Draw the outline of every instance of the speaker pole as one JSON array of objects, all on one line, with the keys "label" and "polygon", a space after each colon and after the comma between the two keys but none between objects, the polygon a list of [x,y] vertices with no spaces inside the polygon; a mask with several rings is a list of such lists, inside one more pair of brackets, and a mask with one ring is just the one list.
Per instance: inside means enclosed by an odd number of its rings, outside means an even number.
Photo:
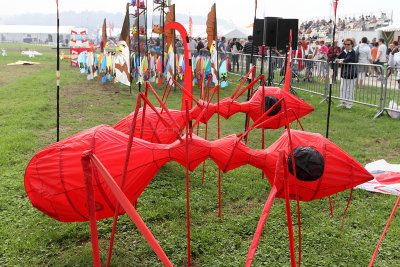
[{"label": "speaker pole", "polygon": [[[264,41],[262,47],[261,62],[260,75],[262,75],[264,70],[264,53],[265,45]],[[260,79],[260,84],[262,84],[262,82]],[[264,83],[263,86],[265,85]]]},{"label": "speaker pole", "polygon": [[[330,117],[331,105],[332,89],[333,77],[330,75],[329,74],[329,68],[328,69],[328,75],[329,75],[330,79],[329,93],[328,104],[327,123],[326,133],[326,137],[328,140],[329,132],[329,127]],[[334,3],[334,14],[335,12],[334,21],[333,33],[332,42],[332,53],[334,56],[335,51],[335,47],[334,44],[335,40],[336,24],[336,14],[338,2],[338,0],[335,0]],[[331,65],[334,72],[334,64],[335,64],[332,60]]]},{"label": "speaker pole", "polygon": [[272,52],[272,48],[270,45],[269,50],[269,55],[268,70],[268,86],[272,86],[272,79],[271,72],[272,64],[271,62],[272,56],[271,57]]},{"label": "speaker pole", "polygon": [[285,48],[284,52],[285,50],[285,54],[284,69],[284,74],[282,80],[279,82],[278,87],[280,86],[285,79],[286,75],[287,67],[287,60],[288,56],[287,49],[288,51],[288,47],[287,44]]}]

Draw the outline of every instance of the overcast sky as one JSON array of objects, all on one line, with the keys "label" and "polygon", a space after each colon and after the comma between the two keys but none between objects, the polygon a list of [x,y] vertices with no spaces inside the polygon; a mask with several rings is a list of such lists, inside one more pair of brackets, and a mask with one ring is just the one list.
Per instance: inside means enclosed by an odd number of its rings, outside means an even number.
[{"label": "overcast sky", "polygon": [[[194,15],[206,15],[214,2],[217,4],[217,18],[222,18],[235,24],[241,27],[245,27],[253,21],[255,4],[255,0],[172,0],[176,5],[176,12]],[[261,18],[265,16],[274,16],[286,18],[298,18],[302,21],[308,18],[323,17],[328,17],[330,14],[330,4],[333,0],[288,0],[284,1],[258,0],[257,18]],[[345,14],[357,14],[387,10],[393,10],[395,22],[400,22],[400,9],[399,0],[339,0],[338,15]],[[127,2],[126,0],[59,0],[60,15],[64,11],[74,11],[78,12],[87,10],[96,11],[103,11],[115,13],[123,13]],[[29,12],[34,13],[56,13],[56,0],[41,0],[37,1],[27,0],[16,1],[8,1],[2,4],[0,10],[0,15],[9,15],[25,13]],[[149,6],[152,7],[152,1],[148,0]]]}]

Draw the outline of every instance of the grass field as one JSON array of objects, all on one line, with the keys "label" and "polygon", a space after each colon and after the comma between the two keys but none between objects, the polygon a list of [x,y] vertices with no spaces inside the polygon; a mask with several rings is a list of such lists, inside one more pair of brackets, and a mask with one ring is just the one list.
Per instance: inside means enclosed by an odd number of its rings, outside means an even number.
[{"label": "grass field", "polygon": [[[56,266],[86,266],[92,264],[89,223],[61,223],[33,208],[24,188],[24,171],[30,159],[41,149],[56,142],[56,51],[46,47],[7,44],[0,47],[6,47],[9,56],[0,58],[0,265],[21,266],[51,265]],[[249,166],[244,166],[222,175],[222,219],[218,219],[218,169],[212,161],[206,161],[205,183],[201,185],[202,171],[199,167],[190,176],[190,199],[192,266],[243,266],[260,215],[270,189],[267,179],[262,179],[259,170]],[[333,218],[330,215],[328,198],[301,204],[302,242],[302,265],[307,266],[367,266],[397,197],[355,190],[344,223],[343,235],[339,238],[342,222],[342,217],[350,192],[346,191],[338,194]],[[133,86],[133,93],[129,94],[129,88],[113,83],[102,84],[94,80],[90,81],[75,68],[70,67],[68,61],[61,61],[61,137],[65,138],[73,134],[100,124],[113,125],[134,110],[137,86]],[[138,203],[138,212],[175,266],[187,266],[186,237],[186,208],[185,169],[176,163],[170,162],[163,167],[140,197]],[[356,105],[350,110],[337,108],[335,103],[332,108],[329,138],[362,164],[383,158],[390,163],[400,163],[400,122],[385,115],[375,120],[370,119],[378,112],[374,108]],[[284,201],[278,198],[273,204],[252,266],[290,266],[289,246]],[[127,216],[123,214],[118,221],[112,266],[162,266],[161,262]],[[400,255],[398,251],[400,235],[400,219],[397,213],[381,246],[375,266],[400,266]],[[305,130],[325,135],[326,127],[327,103],[319,104],[321,97],[298,91],[299,96],[312,105],[316,110],[301,120]],[[222,119],[221,136],[243,132],[245,115],[238,114],[227,120]],[[105,265],[112,219],[110,218],[98,222],[102,260]],[[180,108],[181,93],[174,91],[167,102],[170,108]],[[20,54],[20,49],[30,48],[42,51],[43,55],[31,59]],[[283,130],[266,130],[266,145],[272,144],[281,134]],[[249,147],[260,148],[260,132],[256,131],[249,136]],[[237,84],[237,77],[232,77],[229,88],[223,89],[221,98],[231,95]],[[18,60],[29,60],[41,63],[33,66],[6,66]],[[209,124],[209,138],[215,140],[217,132],[215,116]],[[297,220],[293,214],[295,234],[297,239]],[[292,202],[292,213],[296,213],[296,204]],[[199,134],[204,137],[204,124]],[[155,88],[161,95],[163,88]],[[200,90],[196,87],[194,91],[198,95]]]}]

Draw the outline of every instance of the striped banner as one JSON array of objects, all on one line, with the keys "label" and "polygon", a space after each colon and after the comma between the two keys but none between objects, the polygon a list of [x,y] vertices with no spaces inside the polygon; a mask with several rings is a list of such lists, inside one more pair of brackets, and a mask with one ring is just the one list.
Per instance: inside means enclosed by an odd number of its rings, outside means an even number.
[{"label": "striped banner", "polygon": [[394,31],[390,32],[382,32],[383,36],[384,39],[387,46],[393,42],[394,36]]}]

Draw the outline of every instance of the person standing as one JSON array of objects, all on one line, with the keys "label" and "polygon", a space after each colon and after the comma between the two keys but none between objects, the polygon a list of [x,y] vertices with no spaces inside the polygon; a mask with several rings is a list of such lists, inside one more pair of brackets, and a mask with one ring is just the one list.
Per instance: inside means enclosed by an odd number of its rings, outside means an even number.
[{"label": "person standing", "polygon": [[[376,61],[374,63],[383,67],[386,62],[386,56],[387,48],[385,44],[384,43],[384,39],[382,38],[379,39],[379,44]],[[378,67],[376,69],[378,73],[378,80],[381,80],[382,78],[383,73],[383,69]]]},{"label": "person standing", "polygon": [[[373,65],[375,61],[376,61],[378,49],[379,45],[377,41],[376,43],[375,41],[374,46],[371,50],[371,54],[373,63]],[[370,72],[371,76],[377,75],[377,67],[373,67],[373,69],[371,66],[371,70]]]},{"label": "person standing", "polygon": [[242,45],[237,41],[237,38],[233,38],[230,44],[230,47],[232,55],[232,71],[234,71],[236,65],[237,66],[237,70],[239,73],[239,60],[238,62],[239,56],[239,51],[243,49]]},{"label": "person standing", "polygon": [[304,65],[305,52],[301,41],[298,41],[298,44],[297,49],[292,51],[292,57],[294,60],[294,70],[292,71],[301,71],[303,70],[305,66]]},{"label": "person standing", "polygon": [[366,72],[368,71],[368,66],[364,66],[367,64],[372,64],[371,48],[368,46],[367,41],[367,37],[363,37],[361,40],[361,44],[359,45],[357,49],[358,53],[358,63],[363,64],[358,66],[358,72],[357,89],[362,89],[363,83],[364,80],[366,76]]},{"label": "person standing", "polygon": [[[392,46],[389,51],[388,60],[388,62],[391,61],[394,55],[395,54],[400,51],[399,50],[398,41],[393,41]],[[392,74],[393,68],[389,66],[388,71],[387,77],[388,77]],[[390,65],[389,62],[388,65]]]},{"label": "person standing", "polygon": [[196,50],[197,44],[195,40],[190,36],[189,39],[189,47],[192,55],[197,56]]},{"label": "person standing", "polygon": [[[326,61],[328,57],[327,56],[328,52],[328,48],[323,40],[321,40],[320,43],[319,60]],[[326,66],[325,64],[327,63],[322,63],[321,61],[320,70],[319,68],[319,73],[320,77],[324,77],[325,75]]]},{"label": "person standing", "polygon": [[225,43],[226,39],[224,36],[220,39],[222,40],[218,43],[218,52],[220,55],[221,61],[225,59],[226,57],[226,52],[227,52]]},{"label": "person standing", "polygon": [[254,54],[255,55],[257,55],[258,51],[258,47],[254,45],[253,44],[253,36],[251,35],[248,36],[248,41],[244,44],[243,53],[247,55],[245,55],[246,59],[246,74],[247,74],[250,68],[250,62],[251,54],[253,54],[253,59],[252,64],[254,64],[255,60]]},{"label": "person standing", "polygon": [[338,45],[337,47],[337,42],[336,40],[333,44],[333,46],[329,47],[328,54],[328,61],[331,62],[332,62],[333,73],[332,80],[334,82],[336,82],[337,77],[338,69],[339,64],[335,61],[338,56],[339,56],[341,52],[341,49]]},{"label": "person standing", "polygon": [[371,49],[373,49],[375,45],[376,41],[376,38],[373,38],[369,45]]},{"label": "person standing", "polygon": [[306,37],[302,37],[302,41],[301,41],[303,49],[307,56],[308,47],[309,45],[305,38]]},{"label": "person standing", "polygon": [[396,42],[397,49],[392,50],[391,55],[390,53],[389,61],[388,63],[391,69],[396,69],[397,71],[396,80],[398,83],[398,87],[400,90],[400,50],[398,46],[398,42],[397,41],[393,41]]},{"label": "person standing", "polygon": [[196,48],[199,55],[201,54],[202,49],[206,48],[205,47],[204,44],[201,39],[202,38],[198,37],[197,47]]},{"label": "person standing", "polygon": [[321,64],[321,62],[318,62],[318,61],[320,57],[320,49],[321,47],[318,40],[317,42],[316,40],[315,45],[315,46],[313,54],[313,60],[317,62],[314,62],[317,72],[318,76],[320,74]]},{"label": "person standing", "polygon": [[352,104],[354,96],[354,88],[357,77],[357,70],[356,66],[348,63],[356,63],[356,54],[353,48],[354,44],[354,40],[351,38],[345,38],[344,41],[344,46],[345,48],[338,57],[337,60],[338,63],[347,63],[342,66],[341,73],[341,78],[340,93],[341,103],[338,107],[345,107],[349,109],[352,108]]}]

